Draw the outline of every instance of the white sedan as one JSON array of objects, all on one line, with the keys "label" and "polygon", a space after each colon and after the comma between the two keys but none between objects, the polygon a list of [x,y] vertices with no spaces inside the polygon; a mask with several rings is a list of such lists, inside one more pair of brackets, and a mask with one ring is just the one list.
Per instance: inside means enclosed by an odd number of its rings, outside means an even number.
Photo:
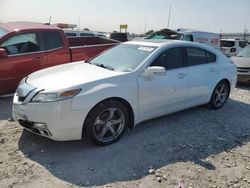
[{"label": "white sedan", "polygon": [[86,62],[79,62],[62,65],[38,71],[23,79],[20,83],[15,94],[13,104],[13,118],[25,128],[37,134],[60,141],[81,139],[85,135],[97,145],[107,145],[115,142],[120,139],[127,127],[133,128],[140,122],[195,106],[207,104],[213,109],[217,109],[223,106],[236,82],[236,67],[231,60],[218,51],[208,46],[197,43],[193,43],[182,41],[131,41],[119,45]]}]

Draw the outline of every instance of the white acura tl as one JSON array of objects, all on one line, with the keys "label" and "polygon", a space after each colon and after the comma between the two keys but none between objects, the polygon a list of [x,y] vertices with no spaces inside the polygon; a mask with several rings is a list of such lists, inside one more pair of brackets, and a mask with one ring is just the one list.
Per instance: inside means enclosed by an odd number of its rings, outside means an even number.
[{"label": "white acura tl", "polygon": [[127,127],[133,128],[137,124],[143,121],[198,105],[207,104],[213,109],[217,109],[223,106],[236,82],[236,66],[220,52],[208,46],[200,44],[181,41],[149,41],[135,41],[123,43],[86,62],[78,62],[54,67],[35,72],[22,80],[19,85],[15,94],[13,104],[13,118],[25,128],[37,134],[56,140],[75,140],[80,139],[85,135],[97,145],[107,145],[116,142],[123,134]]}]

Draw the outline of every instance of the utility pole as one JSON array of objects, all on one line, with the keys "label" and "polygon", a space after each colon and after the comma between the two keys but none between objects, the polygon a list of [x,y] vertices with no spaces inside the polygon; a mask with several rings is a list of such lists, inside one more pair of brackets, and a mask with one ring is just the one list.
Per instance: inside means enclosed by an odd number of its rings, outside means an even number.
[{"label": "utility pole", "polygon": [[49,21],[49,25],[51,25],[51,17],[50,15]]},{"label": "utility pole", "polygon": [[246,36],[247,32],[248,31],[246,27],[247,23],[247,19],[245,19],[244,28],[244,40],[246,40]]},{"label": "utility pole", "polygon": [[169,12],[168,21],[167,28],[169,28],[170,21],[171,11],[172,6],[170,4],[169,8]]},{"label": "utility pole", "polygon": [[78,19],[78,30],[80,30],[80,16]]},{"label": "utility pole", "polygon": [[144,35],[147,31],[147,19],[143,20],[145,21],[144,30]]}]

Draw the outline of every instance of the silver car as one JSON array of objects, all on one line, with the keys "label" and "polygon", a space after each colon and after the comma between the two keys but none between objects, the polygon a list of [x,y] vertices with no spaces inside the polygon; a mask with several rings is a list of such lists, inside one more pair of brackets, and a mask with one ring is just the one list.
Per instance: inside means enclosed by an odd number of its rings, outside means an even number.
[{"label": "silver car", "polygon": [[250,45],[249,45],[246,47],[237,54],[238,55],[231,58],[236,65],[237,67],[237,80],[238,82],[249,83],[250,85]]}]

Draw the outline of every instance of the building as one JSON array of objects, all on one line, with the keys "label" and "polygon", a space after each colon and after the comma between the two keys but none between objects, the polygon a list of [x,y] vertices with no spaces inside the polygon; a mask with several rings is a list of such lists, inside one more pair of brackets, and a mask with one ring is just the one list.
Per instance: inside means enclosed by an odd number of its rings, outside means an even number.
[{"label": "building", "polygon": [[221,39],[239,39],[248,40],[246,41],[250,42],[250,33],[248,32],[244,33],[221,33],[220,35]]}]

